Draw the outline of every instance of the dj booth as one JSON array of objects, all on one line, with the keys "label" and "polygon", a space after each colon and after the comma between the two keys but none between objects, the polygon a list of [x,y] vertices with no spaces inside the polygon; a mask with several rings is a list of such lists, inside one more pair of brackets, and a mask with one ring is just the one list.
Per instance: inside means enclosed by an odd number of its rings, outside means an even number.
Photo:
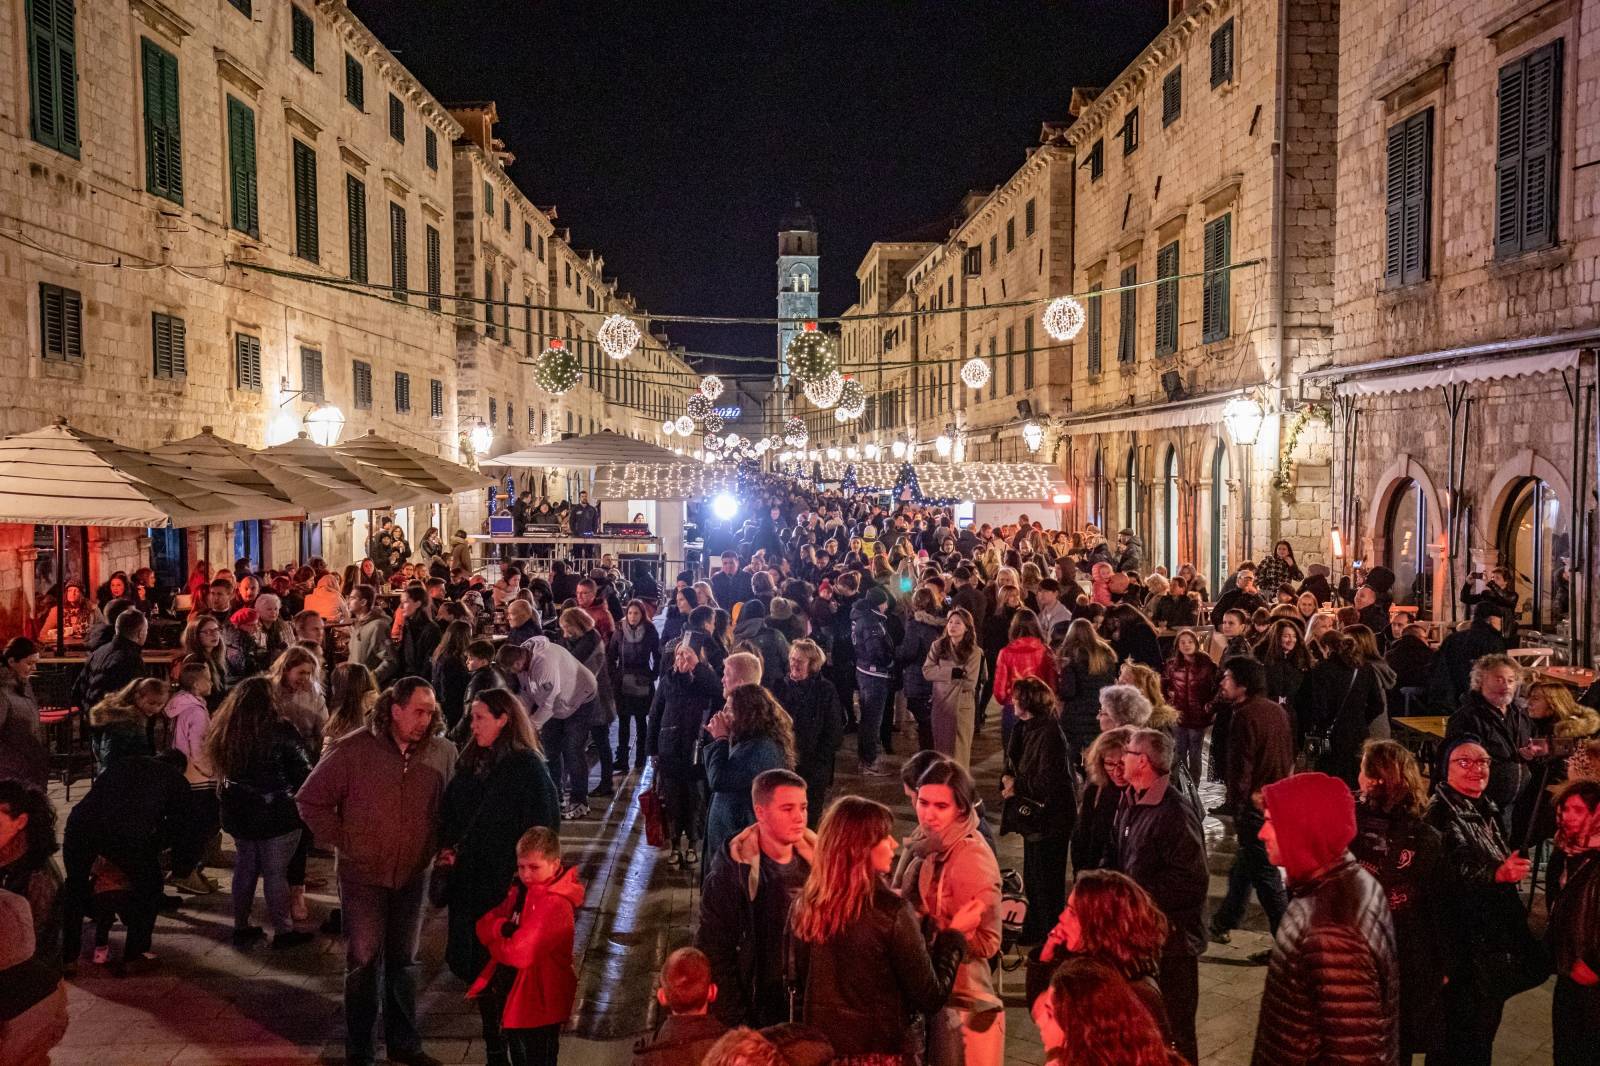
[{"label": "dj booth", "polygon": [[531,558],[544,563],[557,559],[569,562],[578,570],[595,565],[602,554],[614,554],[619,568],[630,582],[637,582],[639,573],[648,573],[663,587],[667,586],[666,559],[663,540],[654,535],[646,525],[630,523],[605,523],[602,533],[586,536],[555,533],[527,532],[520,536],[514,534],[511,516],[491,516],[490,534],[471,534],[468,539],[482,547],[478,559],[480,569],[506,559]]}]

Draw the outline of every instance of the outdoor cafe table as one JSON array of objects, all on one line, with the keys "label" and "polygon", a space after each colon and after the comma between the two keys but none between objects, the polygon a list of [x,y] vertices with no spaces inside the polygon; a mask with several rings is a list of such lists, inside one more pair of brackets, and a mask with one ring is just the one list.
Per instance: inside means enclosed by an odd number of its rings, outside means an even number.
[{"label": "outdoor cafe table", "polygon": [[1563,666],[1548,666],[1535,671],[1536,677],[1541,680],[1553,681],[1582,690],[1589,688],[1596,680],[1596,670],[1579,667]]}]

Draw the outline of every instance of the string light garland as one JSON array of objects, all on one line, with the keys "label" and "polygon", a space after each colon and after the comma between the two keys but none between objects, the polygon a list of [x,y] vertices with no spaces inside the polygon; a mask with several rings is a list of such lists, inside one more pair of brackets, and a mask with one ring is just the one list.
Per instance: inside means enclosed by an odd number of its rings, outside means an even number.
[{"label": "string light garland", "polygon": [[859,418],[865,411],[867,400],[867,394],[864,385],[854,377],[846,377],[843,382],[838,403],[840,410],[846,413],[847,418]]},{"label": "string light garland", "polygon": [[987,363],[980,358],[974,357],[961,366],[960,375],[963,382],[973,389],[979,389],[988,383],[991,377],[991,370]]},{"label": "string light garland", "polygon": [[803,393],[816,406],[823,409],[831,408],[838,403],[844,384],[844,378],[836,369],[820,379],[804,384]]},{"label": "string light garland", "polygon": [[563,395],[577,385],[581,376],[581,365],[575,354],[564,347],[561,339],[554,337],[534,365],[533,372],[535,384],[544,391],[553,395]]},{"label": "string light garland", "polygon": [[1042,324],[1051,337],[1058,341],[1070,341],[1076,337],[1083,327],[1085,320],[1085,312],[1081,303],[1072,296],[1062,296],[1051,301],[1042,314]]},{"label": "string light garland", "polygon": [[830,337],[812,328],[799,333],[791,340],[785,353],[785,361],[793,378],[803,386],[819,382],[838,372],[838,356],[833,342]]},{"label": "string light garland", "polygon": [[796,448],[803,448],[809,437],[809,433],[804,421],[797,416],[790,416],[784,423],[783,439],[789,445]]},{"label": "string light garland", "polygon": [[696,421],[703,421],[711,415],[712,411],[711,400],[701,393],[697,392],[688,397],[685,404],[685,410],[688,416]]},{"label": "string light garland", "polygon": [[639,327],[624,314],[612,314],[604,320],[596,334],[597,343],[606,354],[614,360],[624,360],[636,349],[642,337]]},{"label": "string light garland", "polygon": [[679,435],[688,436],[694,431],[694,421],[686,414],[677,417],[673,423]]},{"label": "string light garland", "polygon": [[699,391],[707,400],[714,401],[724,393],[724,384],[719,376],[712,374],[704,377],[701,381]]},{"label": "string light garland", "polygon": [[704,429],[709,433],[720,433],[724,427],[723,419],[714,413],[706,416],[703,423]]}]

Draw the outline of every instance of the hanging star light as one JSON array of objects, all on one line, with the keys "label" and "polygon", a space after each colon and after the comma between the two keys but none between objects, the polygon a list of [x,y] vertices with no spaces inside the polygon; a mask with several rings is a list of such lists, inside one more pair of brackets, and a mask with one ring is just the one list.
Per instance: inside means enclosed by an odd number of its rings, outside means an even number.
[{"label": "hanging star light", "polygon": [[859,417],[864,413],[867,401],[867,396],[865,388],[862,383],[853,377],[846,377],[842,386],[839,401],[839,408],[847,412],[848,416],[852,418]]},{"label": "hanging star light", "polygon": [[793,378],[803,386],[826,379],[829,375],[837,372],[838,360],[832,339],[820,332],[815,331],[814,324],[808,324],[808,329],[795,335],[785,353],[785,361]]},{"label": "hanging star light", "polygon": [[1085,312],[1081,303],[1072,296],[1063,296],[1052,301],[1046,308],[1042,316],[1042,324],[1051,337],[1058,341],[1070,341],[1079,333],[1085,323]]},{"label": "hanging star light", "polygon": [[979,389],[988,383],[991,377],[991,371],[989,365],[980,358],[974,357],[966,362],[961,368],[960,375],[963,382],[973,389]]},{"label": "hanging star light", "polygon": [[807,428],[803,420],[797,416],[792,416],[785,420],[783,436],[784,441],[793,447],[799,448],[804,446],[808,438]]},{"label": "hanging star light", "polygon": [[625,315],[613,314],[605,319],[596,334],[596,339],[602,350],[611,358],[619,361],[625,359],[637,348],[642,336],[639,327]]},{"label": "hanging star light", "polygon": [[702,421],[708,417],[712,411],[711,401],[699,392],[690,395],[686,401],[685,408],[687,415],[696,421]]},{"label": "hanging star light", "polygon": [[678,434],[685,436],[690,435],[694,429],[694,421],[686,414],[678,416],[674,421],[673,424]]},{"label": "hanging star light", "polygon": [[707,433],[720,433],[724,427],[723,419],[714,413],[707,416],[702,424]]},{"label": "hanging star light", "polygon": [[838,403],[844,384],[844,377],[835,370],[819,380],[805,384],[803,391],[809,401],[818,407],[824,409],[832,408]]},{"label": "hanging star light", "polygon": [[704,376],[699,387],[699,391],[707,400],[714,401],[724,393],[724,385],[721,378],[713,374]]},{"label": "hanging star light", "polygon": [[564,394],[577,385],[581,374],[581,366],[576,356],[563,346],[561,338],[552,338],[548,346],[533,366],[533,375],[536,385],[545,392],[555,395]]}]

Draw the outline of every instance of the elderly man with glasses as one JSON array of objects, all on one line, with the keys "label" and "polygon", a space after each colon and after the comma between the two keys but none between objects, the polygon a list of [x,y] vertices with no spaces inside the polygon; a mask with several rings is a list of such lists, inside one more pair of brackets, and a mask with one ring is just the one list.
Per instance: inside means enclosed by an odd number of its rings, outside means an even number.
[{"label": "elderly man with glasses", "polygon": [[1525,755],[1532,741],[1532,723],[1526,711],[1516,700],[1522,672],[1516,661],[1504,654],[1489,654],[1474,661],[1470,675],[1470,690],[1462,696],[1458,709],[1448,719],[1445,735],[1446,742],[1468,736],[1474,737],[1491,758],[1489,781],[1483,795],[1498,807],[1498,819],[1502,830],[1509,830],[1509,819],[1519,794],[1530,778]]},{"label": "elderly man with glasses", "polygon": [[1206,939],[1203,914],[1209,880],[1200,812],[1171,781],[1175,747],[1172,737],[1161,731],[1141,728],[1132,734],[1122,754],[1122,768],[1129,785],[1114,823],[1115,867],[1148,891],[1169,921],[1169,932],[1160,963],[1158,981],[1165,999],[1176,1046],[1189,1062],[1199,1062],[1195,1025],[1198,1002],[1198,957],[1205,951]]}]

